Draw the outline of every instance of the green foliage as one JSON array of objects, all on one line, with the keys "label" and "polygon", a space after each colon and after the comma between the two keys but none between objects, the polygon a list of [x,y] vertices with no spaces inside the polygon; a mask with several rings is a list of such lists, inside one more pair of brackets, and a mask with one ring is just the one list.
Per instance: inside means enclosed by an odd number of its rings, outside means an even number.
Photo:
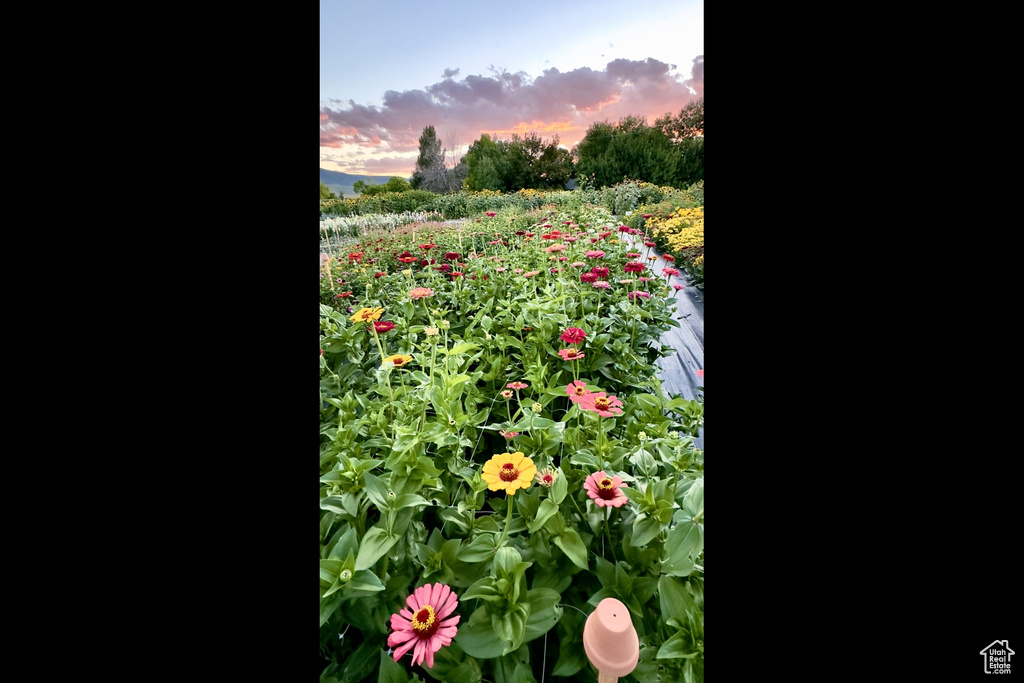
[{"label": "green foliage", "polygon": [[465,157],[467,168],[465,187],[470,190],[493,190],[512,192],[523,189],[562,189],[573,174],[573,162],[569,150],[559,147],[557,135],[548,143],[534,133],[529,133],[523,137],[514,134],[510,140],[493,140],[486,134],[471,145]]},{"label": "green foliage", "polygon": [[339,198],[320,180],[320,200],[334,199]]},{"label": "green foliage", "polygon": [[[703,423],[703,402],[664,396],[656,375],[662,335],[673,325],[673,300],[656,273],[647,283],[613,284],[606,292],[580,283],[578,270],[551,262],[544,235],[556,227],[578,238],[565,243],[568,262],[588,260],[585,251],[598,247],[607,253],[595,263],[621,274],[634,236],[614,230],[613,204],[660,200],[680,192],[633,180],[607,193],[611,208],[590,201],[606,194],[590,191],[461,192],[433,199],[474,218],[462,224],[421,223],[358,233],[358,242],[323,265],[322,292],[333,283],[352,295],[320,306],[320,556],[322,680],[358,682],[424,680],[469,682],[541,680],[545,674],[593,682],[580,639],[586,614],[606,596],[625,603],[642,642],[641,661],[629,680],[657,681],[703,680],[703,453],[691,444]],[[386,652],[391,619],[415,588],[438,581],[457,593],[459,622],[454,640],[436,653],[434,667],[410,666],[408,655],[396,663]],[[493,454],[517,450],[558,473],[553,487],[534,485],[511,496],[488,489],[480,468]],[[566,385],[575,378],[622,401],[622,414],[603,419],[569,400]],[[597,508],[582,485],[598,469],[622,477],[628,503],[618,508]],[[586,330],[585,358],[575,363],[562,360],[560,334],[569,325]],[[381,319],[395,325],[381,334],[351,319],[347,306],[383,309]],[[394,256],[406,250],[419,256],[427,242],[436,264],[403,263]],[[507,399],[500,394],[514,380],[529,384]],[[429,286],[433,296],[412,301],[410,290]],[[405,353],[413,359],[398,367],[382,358]],[[457,278],[437,269],[442,262],[464,274]],[[628,296],[637,287],[649,290],[649,299]],[[374,253],[380,239],[389,245]]]}]

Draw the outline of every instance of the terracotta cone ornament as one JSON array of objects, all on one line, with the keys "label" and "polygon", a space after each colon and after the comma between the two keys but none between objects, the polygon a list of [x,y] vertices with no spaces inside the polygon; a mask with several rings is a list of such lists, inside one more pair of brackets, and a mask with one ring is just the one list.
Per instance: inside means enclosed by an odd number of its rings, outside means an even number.
[{"label": "terracotta cone ornament", "polygon": [[583,635],[583,644],[588,660],[598,670],[598,683],[615,683],[619,677],[626,676],[634,670],[639,661],[639,639],[626,606],[620,601],[614,598],[604,598],[586,620]]}]

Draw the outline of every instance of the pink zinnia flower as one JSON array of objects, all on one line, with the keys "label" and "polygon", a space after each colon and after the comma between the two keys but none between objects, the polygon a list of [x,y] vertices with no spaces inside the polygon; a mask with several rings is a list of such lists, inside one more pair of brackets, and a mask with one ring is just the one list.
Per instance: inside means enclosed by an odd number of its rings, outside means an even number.
[{"label": "pink zinnia flower", "polygon": [[532,277],[540,273],[539,269],[534,271],[530,271],[523,273],[523,276],[528,278]]},{"label": "pink zinnia flower", "polygon": [[580,275],[580,281],[584,283],[592,283],[598,281],[598,274],[591,272],[587,272]]},{"label": "pink zinnia flower", "polygon": [[605,256],[605,252],[601,250],[588,250],[585,254],[586,257],[591,258],[601,258]]},{"label": "pink zinnia flower", "polygon": [[570,360],[578,360],[584,358],[585,354],[581,352],[574,348],[566,348],[558,352],[559,356],[561,356],[563,360],[569,361]]},{"label": "pink zinnia flower", "polygon": [[567,242],[574,242],[578,240],[579,238],[575,236],[569,236],[562,238]]},{"label": "pink zinnia flower", "polygon": [[520,434],[518,432],[504,431],[499,431],[499,434],[507,440],[511,440]]},{"label": "pink zinnia flower", "polygon": [[496,212],[489,212],[491,211],[485,212],[485,214],[487,217],[494,217],[496,216]]},{"label": "pink zinnia flower", "polygon": [[590,393],[580,399],[580,407],[584,410],[592,411],[603,417],[611,417],[615,415],[621,415],[623,411],[619,408],[624,404],[617,397],[611,396],[606,396],[605,392],[599,392],[595,393]]},{"label": "pink zinnia flower", "polygon": [[641,254],[637,252],[629,252],[626,254],[627,258],[640,258]]},{"label": "pink zinnia flower", "polygon": [[630,300],[634,300],[638,298],[650,299],[650,294],[646,292],[642,291],[633,291],[628,293],[628,297]]},{"label": "pink zinnia flower", "polygon": [[416,288],[411,290],[409,294],[410,298],[414,300],[427,297],[431,297],[434,295],[434,291],[429,288]]},{"label": "pink zinnia flower", "polygon": [[598,507],[620,507],[629,501],[621,489],[627,487],[617,475],[610,477],[603,471],[599,471],[586,478],[583,485],[588,495]]},{"label": "pink zinnia flower", "polygon": [[497,267],[495,270],[496,272],[501,273],[506,271],[508,269],[505,267]]},{"label": "pink zinnia flower", "polygon": [[702,378],[704,377],[704,373],[703,369],[700,369],[696,371],[697,376],[701,377]]},{"label": "pink zinnia flower", "polygon": [[570,383],[566,388],[567,393],[570,399],[573,403],[577,403],[584,397],[592,393],[585,389],[586,383],[582,381],[578,380]]},{"label": "pink zinnia flower", "polygon": [[564,342],[572,344],[581,343],[586,336],[585,331],[577,327],[568,327],[562,334],[560,338]]},{"label": "pink zinnia flower", "polygon": [[507,386],[508,389],[521,390],[529,387],[529,384],[522,382],[516,382],[508,383]]},{"label": "pink zinnia flower", "polygon": [[681,272],[677,269],[668,267],[663,267],[662,274],[669,276],[678,276]]},{"label": "pink zinnia flower", "polygon": [[684,285],[678,284],[673,284],[672,287],[677,291],[678,291],[684,288]]},{"label": "pink zinnia flower", "polygon": [[673,262],[675,261],[675,257],[670,254],[666,254],[664,255],[663,256],[664,260],[668,261],[669,262]]},{"label": "pink zinnia flower", "polygon": [[436,583],[422,586],[414,591],[405,601],[409,609],[402,609],[398,614],[392,614],[390,623],[392,631],[387,640],[388,645],[393,648],[397,646],[392,655],[396,662],[411,649],[413,649],[412,665],[426,661],[427,668],[432,668],[434,663],[434,654],[443,646],[450,645],[457,632],[460,615],[453,614],[458,604],[457,595],[447,586]]},{"label": "pink zinnia flower", "polygon": [[604,289],[606,289],[610,288],[610,284],[606,281],[597,281],[593,283],[593,286],[599,288]]},{"label": "pink zinnia flower", "polygon": [[585,267],[586,264],[583,262],[573,262],[569,265],[574,268],[580,268]]}]

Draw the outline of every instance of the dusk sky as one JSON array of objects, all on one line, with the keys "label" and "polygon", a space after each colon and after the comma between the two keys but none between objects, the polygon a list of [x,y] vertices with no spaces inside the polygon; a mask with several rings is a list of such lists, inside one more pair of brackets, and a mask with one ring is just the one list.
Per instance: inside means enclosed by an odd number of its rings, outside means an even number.
[{"label": "dusk sky", "polygon": [[498,12],[491,3],[463,0],[435,3],[395,0],[379,3],[320,0],[320,167],[328,170],[377,176],[411,176],[418,153],[418,140],[425,126],[433,124],[443,145],[454,139],[462,153],[484,133],[503,139],[534,132],[549,142],[556,134],[561,145],[571,150],[594,121],[615,122],[629,114],[647,117],[648,123],[664,113],[677,114],[688,102],[703,97],[703,0],[654,0],[640,4],[606,0],[521,0]]}]

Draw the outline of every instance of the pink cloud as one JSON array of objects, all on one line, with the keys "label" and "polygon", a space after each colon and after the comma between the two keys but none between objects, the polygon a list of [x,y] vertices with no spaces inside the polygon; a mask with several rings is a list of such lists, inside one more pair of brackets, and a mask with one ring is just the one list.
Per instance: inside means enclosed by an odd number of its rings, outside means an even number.
[{"label": "pink cloud", "polygon": [[[534,132],[548,139],[557,134],[560,143],[569,148],[578,142],[592,123],[605,120],[613,122],[626,115],[646,116],[649,122],[665,113],[678,113],[686,104],[703,96],[703,54],[694,59],[689,75],[677,73],[675,67],[651,58],[640,61],[618,59],[608,63],[604,70],[596,71],[585,67],[563,72],[551,67],[534,80],[527,73],[494,72],[491,76],[471,75],[457,81],[458,69],[445,69],[445,79],[421,90],[385,91],[382,107],[332,101],[321,109],[321,148],[331,148],[330,159],[351,173],[410,175],[414,167],[419,138],[425,125],[433,125],[443,143],[448,133],[454,133],[464,147],[478,139],[483,131],[506,139],[514,133]],[[357,155],[358,150],[369,151],[373,156]]]}]

